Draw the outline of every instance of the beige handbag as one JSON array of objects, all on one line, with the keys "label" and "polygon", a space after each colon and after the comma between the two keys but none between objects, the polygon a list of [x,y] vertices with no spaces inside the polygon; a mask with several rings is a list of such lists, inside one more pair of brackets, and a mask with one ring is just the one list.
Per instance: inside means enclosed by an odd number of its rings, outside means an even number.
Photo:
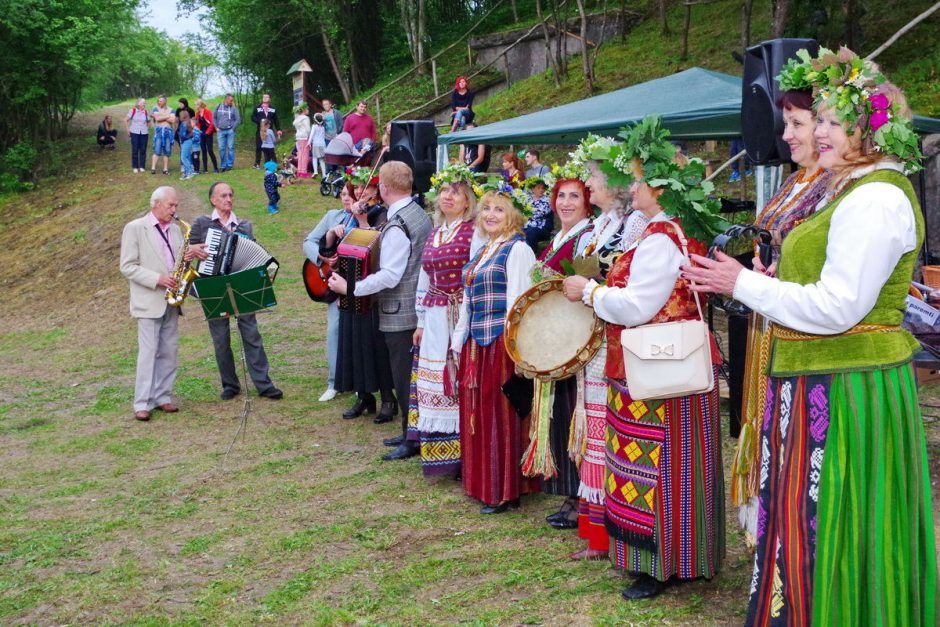
[{"label": "beige handbag", "polygon": [[[695,298],[700,320],[691,320],[649,324],[625,329],[621,333],[621,343],[628,390],[632,398],[638,400],[666,399],[711,391],[715,384],[709,331],[702,314],[701,306]],[[683,255],[688,259],[687,239],[679,224],[669,221],[677,231],[682,247]]]}]

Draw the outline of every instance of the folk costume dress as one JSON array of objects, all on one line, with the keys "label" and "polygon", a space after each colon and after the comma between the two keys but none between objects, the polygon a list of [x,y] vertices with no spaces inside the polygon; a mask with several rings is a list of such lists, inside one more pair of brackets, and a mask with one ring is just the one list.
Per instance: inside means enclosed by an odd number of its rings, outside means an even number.
[{"label": "folk costume dress", "polygon": [[747,625],[935,625],[936,559],[930,485],[922,424],[911,360],[917,341],[900,327],[911,277],[924,234],[923,218],[911,185],[894,162],[859,169],[830,203],[795,228],[783,242],[778,280],[746,271],[740,272],[733,296],[771,320],[772,349],[761,440],[762,447],[756,553]]},{"label": "folk costume dress", "polygon": [[[584,289],[585,302],[593,301],[595,312],[607,322],[608,350],[606,368],[609,384],[607,440],[607,475],[605,483],[605,520],[613,545],[612,558],[616,566],[665,581],[674,576],[680,579],[712,578],[720,568],[725,553],[724,502],[718,386],[710,392],[657,401],[633,400],[626,385],[620,337],[623,327],[700,318],[689,284],[678,276],[680,265],[685,263],[677,235],[667,216],[661,213],[652,219],[637,244],[620,257],[607,276],[607,287],[597,287],[592,280]],[[706,254],[704,243],[689,239],[690,253]]]},{"label": "folk costume dress", "polygon": [[[550,477],[543,474],[542,489],[545,493],[576,498],[580,483],[577,463],[569,454],[569,435],[572,417],[578,400],[577,377],[573,376],[554,382],[535,382],[536,396],[540,394],[542,388],[549,387],[544,393],[553,400],[543,405],[536,404],[546,416],[532,415],[533,431],[538,432],[536,423],[549,420],[549,448],[556,473]],[[560,231],[542,252],[532,270],[533,283],[554,277],[564,276],[563,261],[571,261],[576,251],[583,250],[592,233],[591,220],[584,218],[563,235]]]},{"label": "folk costume dress", "polygon": [[[744,387],[742,397],[742,423],[732,467],[731,482],[731,503],[738,508],[739,521],[745,532],[747,545],[755,546],[760,460],[760,426],[762,422],[767,381],[766,371],[769,360],[770,338],[766,333],[768,322],[762,315],[751,312],[748,324]],[[777,194],[768,202],[755,221],[757,227],[768,230],[772,236],[773,261],[779,263],[781,243],[793,228],[810,216],[824,197],[832,174],[822,169],[810,176],[805,169],[801,169],[786,179]]]},{"label": "folk costume dress", "polygon": [[463,488],[467,494],[489,505],[496,505],[516,499],[522,494],[538,490],[538,480],[523,478],[519,461],[528,444],[528,417],[519,417],[502,390],[502,386],[514,373],[514,366],[505,349],[503,335],[507,310],[519,295],[531,286],[529,272],[536,258],[520,233],[490,241],[464,268],[463,279],[465,290],[460,316],[452,340],[452,347],[461,347],[459,367],[460,438]]},{"label": "folk costume dress", "polygon": [[[392,391],[394,386],[390,369],[388,353],[379,331],[379,306],[372,306],[367,313],[360,314],[340,308],[340,337],[337,363],[336,388],[338,392],[355,392],[361,397],[381,390],[383,400],[390,400],[394,395]],[[371,228],[379,229],[387,222],[386,208],[380,204],[369,210],[368,223]]]},{"label": "folk costume dress", "polygon": [[[578,533],[580,538],[587,540],[589,549],[603,551],[609,550],[609,539],[605,523],[604,500],[604,486],[606,475],[606,442],[608,386],[605,371],[607,355],[606,335],[604,342],[593,359],[578,376],[580,407],[576,407],[576,433],[572,443],[572,450],[579,452],[579,510]],[[577,257],[597,257],[599,272],[595,279],[598,283],[604,283],[610,269],[622,253],[633,244],[646,228],[648,220],[640,211],[630,210],[620,217],[614,209],[604,213],[595,220],[592,235],[585,248],[578,252]]]},{"label": "folk costume dress", "polygon": [[415,400],[414,410],[409,412],[408,439],[420,442],[422,465],[425,476],[448,475],[454,476],[460,469],[459,405],[457,391],[456,364],[448,364],[451,336],[459,314],[459,309],[463,296],[462,269],[483,243],[480,239],[474,237],[475,229],[472,219],[438,227],[432,230],[423,251],[421,269],[418,280],[416,309],[418,317],[418,326],[423,332],[414,373]]}]

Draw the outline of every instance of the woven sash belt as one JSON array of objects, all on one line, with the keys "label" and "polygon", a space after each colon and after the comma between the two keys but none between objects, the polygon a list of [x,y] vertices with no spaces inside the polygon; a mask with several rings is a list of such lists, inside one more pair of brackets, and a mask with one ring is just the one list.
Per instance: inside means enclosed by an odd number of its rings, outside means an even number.
[{"label": "woven sash belt", "polygon": [[788,341],[796,341],[819,340],[837,337],[865,333],[888,333],[901,331],[901,327],[897,325],[861,324],[855,326],[840,334],[826,335],[811,334],[799,332],[783,326],[772,324],[771,326],[773,337],[776,339]]}]

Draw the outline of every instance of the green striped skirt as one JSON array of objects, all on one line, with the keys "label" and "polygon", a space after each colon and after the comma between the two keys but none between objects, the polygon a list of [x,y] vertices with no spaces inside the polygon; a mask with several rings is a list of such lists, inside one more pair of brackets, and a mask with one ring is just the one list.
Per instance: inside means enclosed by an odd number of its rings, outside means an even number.
[{"label": "green striped skirt", "polygon": [[806,625],[822,626],[865,625],[931,626],[935,624],[936,561],[930,487],[925,442],[912,367],[908,365],[884,370],[769,379],[761,437],[761,462],[756,554],[747,625]]}]

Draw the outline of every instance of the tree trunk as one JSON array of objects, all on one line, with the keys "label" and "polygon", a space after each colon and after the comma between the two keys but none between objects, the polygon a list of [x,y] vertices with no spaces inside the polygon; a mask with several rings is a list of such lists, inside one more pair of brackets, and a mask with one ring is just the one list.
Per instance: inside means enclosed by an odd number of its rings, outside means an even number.
[{"label": "tree trunk", "polygon": [[753,4],[754,0],[745,0],[742,4],[741,19],[741,43],[742,51],[747,49],[750,45],[751,27],[751,21],[753,9]]},{"label": "tree trunk", "polygon": [[349,102],[351,98],[351,93],[347,82],[339,66],[331,43],[325,30],[325,26],[321,24],[321,32],[324,46],[327,56],[341,92],[344,102]]},{"label": "tree trunk", "polygon": [[667,16],[667,0],[658,0],[659,15],[661,22],[661,35],[667,35],[671,34],[668,23]]},{"label": "tree trunk", "polygon": [[587,18],[584,0],[577,0],[578,11],[580,18],[580,42],[582,61],[582,68],[586,89],[589,94],[594,92],[594,84],[593,69],[590,63],[587,41]]},{"label": "tree trunk", "polygon": [[553,81],[556,88],[560,88],[560,80],[559,69],[551,50],[550,38],[545,18],[543,18],[541,7],[541,0],[536,0],[536,5],[537,19],[541,22],[541,26],[545,47],[546,63],[552,70]]},{"label": "tree trunk", "polygon": [[555,37],[555,60],[561,77],[566,77],[568,68],[567,61],[567,44],[566,27],[564,18],[561,14],[558,0],[552,0],[553,6],[553,14]]},{"label": "tree trunk", "polygon": [[854,50],[859,48],[862,44],[861,18],[865,12],[861,2],[854,0],[844,0],[845,22],[845,29],[844,40],[847,47]]},{"label": "tree trunk", "polygon": [[518,9],[517,8],[516,0],[511,0],[511,6],[513,15],[514,23],[518,23],[519,21]]},{"label": "tree trunk", "polygon": [[428,70],[425,66],[426,54],[425,43],[427,24],[427,19],[426,0],[418,0],[417,23],[417,48],[418,58],[416,62],[419,64],[419,73],[424,74]]},{"label": "tree trunk", "polygon": [[790,5],[790,0],[775,0],[773,4],[772,38],[778,38],[783,37],[787,29]]},{"label": "tree trunk", "polygon": [[680,50],[680,59],[684,61],[687,59],[688,53],[688,43],[691,20],[691,12],[692,8],[690,4],[686,3],[685,6],[685,13]]}]

